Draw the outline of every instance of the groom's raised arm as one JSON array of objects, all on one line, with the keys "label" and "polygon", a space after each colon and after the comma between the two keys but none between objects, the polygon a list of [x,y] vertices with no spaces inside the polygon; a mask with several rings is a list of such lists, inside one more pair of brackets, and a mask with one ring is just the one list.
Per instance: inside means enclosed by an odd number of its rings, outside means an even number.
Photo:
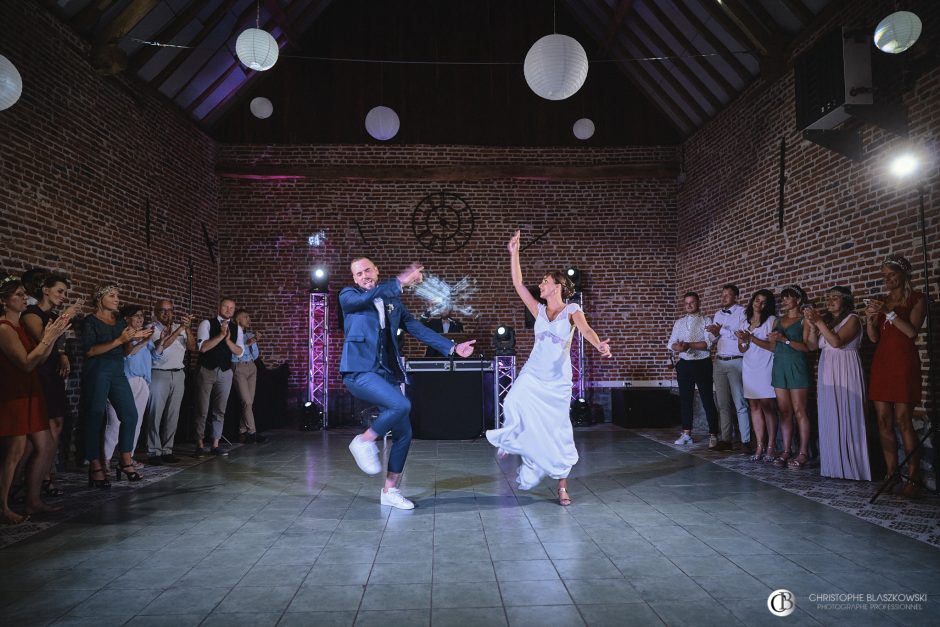
[{"label": "groom's raised arm", "polygon": [[373,302],[375,298],[391,298],[400,296],[402,292],[401,286],[398,280],[394,278],[380,283],[370,290],[362,291],[353,287],[347,287],[342,290],[339,295],[339,300],[341,308],[344,314],[367,309],[375,307]]}]

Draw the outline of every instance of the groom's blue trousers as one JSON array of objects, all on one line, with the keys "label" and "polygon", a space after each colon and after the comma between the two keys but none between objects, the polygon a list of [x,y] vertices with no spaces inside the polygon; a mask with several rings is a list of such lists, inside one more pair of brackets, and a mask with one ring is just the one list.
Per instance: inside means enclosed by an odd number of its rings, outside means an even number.
[{"label": "groom's blue trousers", "polygon": [[352,395],[362,400],[376,405],[381,411],[370,428],[381,437],[391,430],[393,441],[389,456],[387,470],[392,473],[402,473],[412,439],[412,430],[410,420],[411,402],[402,394],[399,381],[389,372],[383,369],[377,372],[346,373],[343,379],[345,385]]}]

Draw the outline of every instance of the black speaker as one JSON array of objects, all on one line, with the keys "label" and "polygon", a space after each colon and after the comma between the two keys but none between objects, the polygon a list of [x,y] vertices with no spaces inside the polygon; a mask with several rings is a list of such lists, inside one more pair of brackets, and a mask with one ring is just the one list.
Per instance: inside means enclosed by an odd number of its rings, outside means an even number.
[{"label": "black speaker", "polygon": [[611,390],[611,403],[612,423],[625,428],[660,428],[677,426],[680,422],[679,396],[671,394],[669,388],[625,388]]},{"label": "black speaker", "polygon": [[448,440],[476,438],[492,421],[492,402],[487,399],[492,396],[492,372],[469,371],[465,372],[437,371],[417,372],[411,371],[409,375],[409,383],[405,391],[412,404],[410,416],[414,438]]}]

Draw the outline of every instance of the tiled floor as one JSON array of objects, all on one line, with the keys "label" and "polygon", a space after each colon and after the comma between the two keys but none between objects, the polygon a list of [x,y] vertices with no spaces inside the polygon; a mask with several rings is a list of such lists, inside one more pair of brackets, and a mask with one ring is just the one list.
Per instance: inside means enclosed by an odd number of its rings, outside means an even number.
[{"label": "tiled floor", "polygon": [[[0,551],[0,622],[5,625],[59,624],[130,625],[552,625],[694,625],[781,624],[928,625],[940,621],[940,549],[623,430],[596,427],[576,433],[582,458],[571,478],[572,507],[558,507],[549,483],[530,493],[516,493],[511,486],[512,459],[497,464],[493,449],[485,442],[415,441],[402,488],[419,506],[407,513],[378,506],[379,481],[358,472],[345,448],[351,433],[283,433],[262,446],[245,446],[226,459],[211,460],[105,502],[80,515]],[[883,599],[879,608],[844,608],[853,603],[821,602],[810,594],[929,594],[900,608]],[[766,607],[769,593],[782,587],[796,593],[797,611],[788,619],[773,618]]]}]

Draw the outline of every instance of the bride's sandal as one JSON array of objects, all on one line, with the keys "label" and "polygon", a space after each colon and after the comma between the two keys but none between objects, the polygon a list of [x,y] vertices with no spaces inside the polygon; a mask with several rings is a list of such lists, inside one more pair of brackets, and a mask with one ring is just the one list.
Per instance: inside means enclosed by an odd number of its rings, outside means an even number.
[{"label": "bride's sandal", "polygon": [[562,506],[569,506],[572,501],[568,493],[567,488],[562,487],[558,489],[559,495],[559,504]]}]

